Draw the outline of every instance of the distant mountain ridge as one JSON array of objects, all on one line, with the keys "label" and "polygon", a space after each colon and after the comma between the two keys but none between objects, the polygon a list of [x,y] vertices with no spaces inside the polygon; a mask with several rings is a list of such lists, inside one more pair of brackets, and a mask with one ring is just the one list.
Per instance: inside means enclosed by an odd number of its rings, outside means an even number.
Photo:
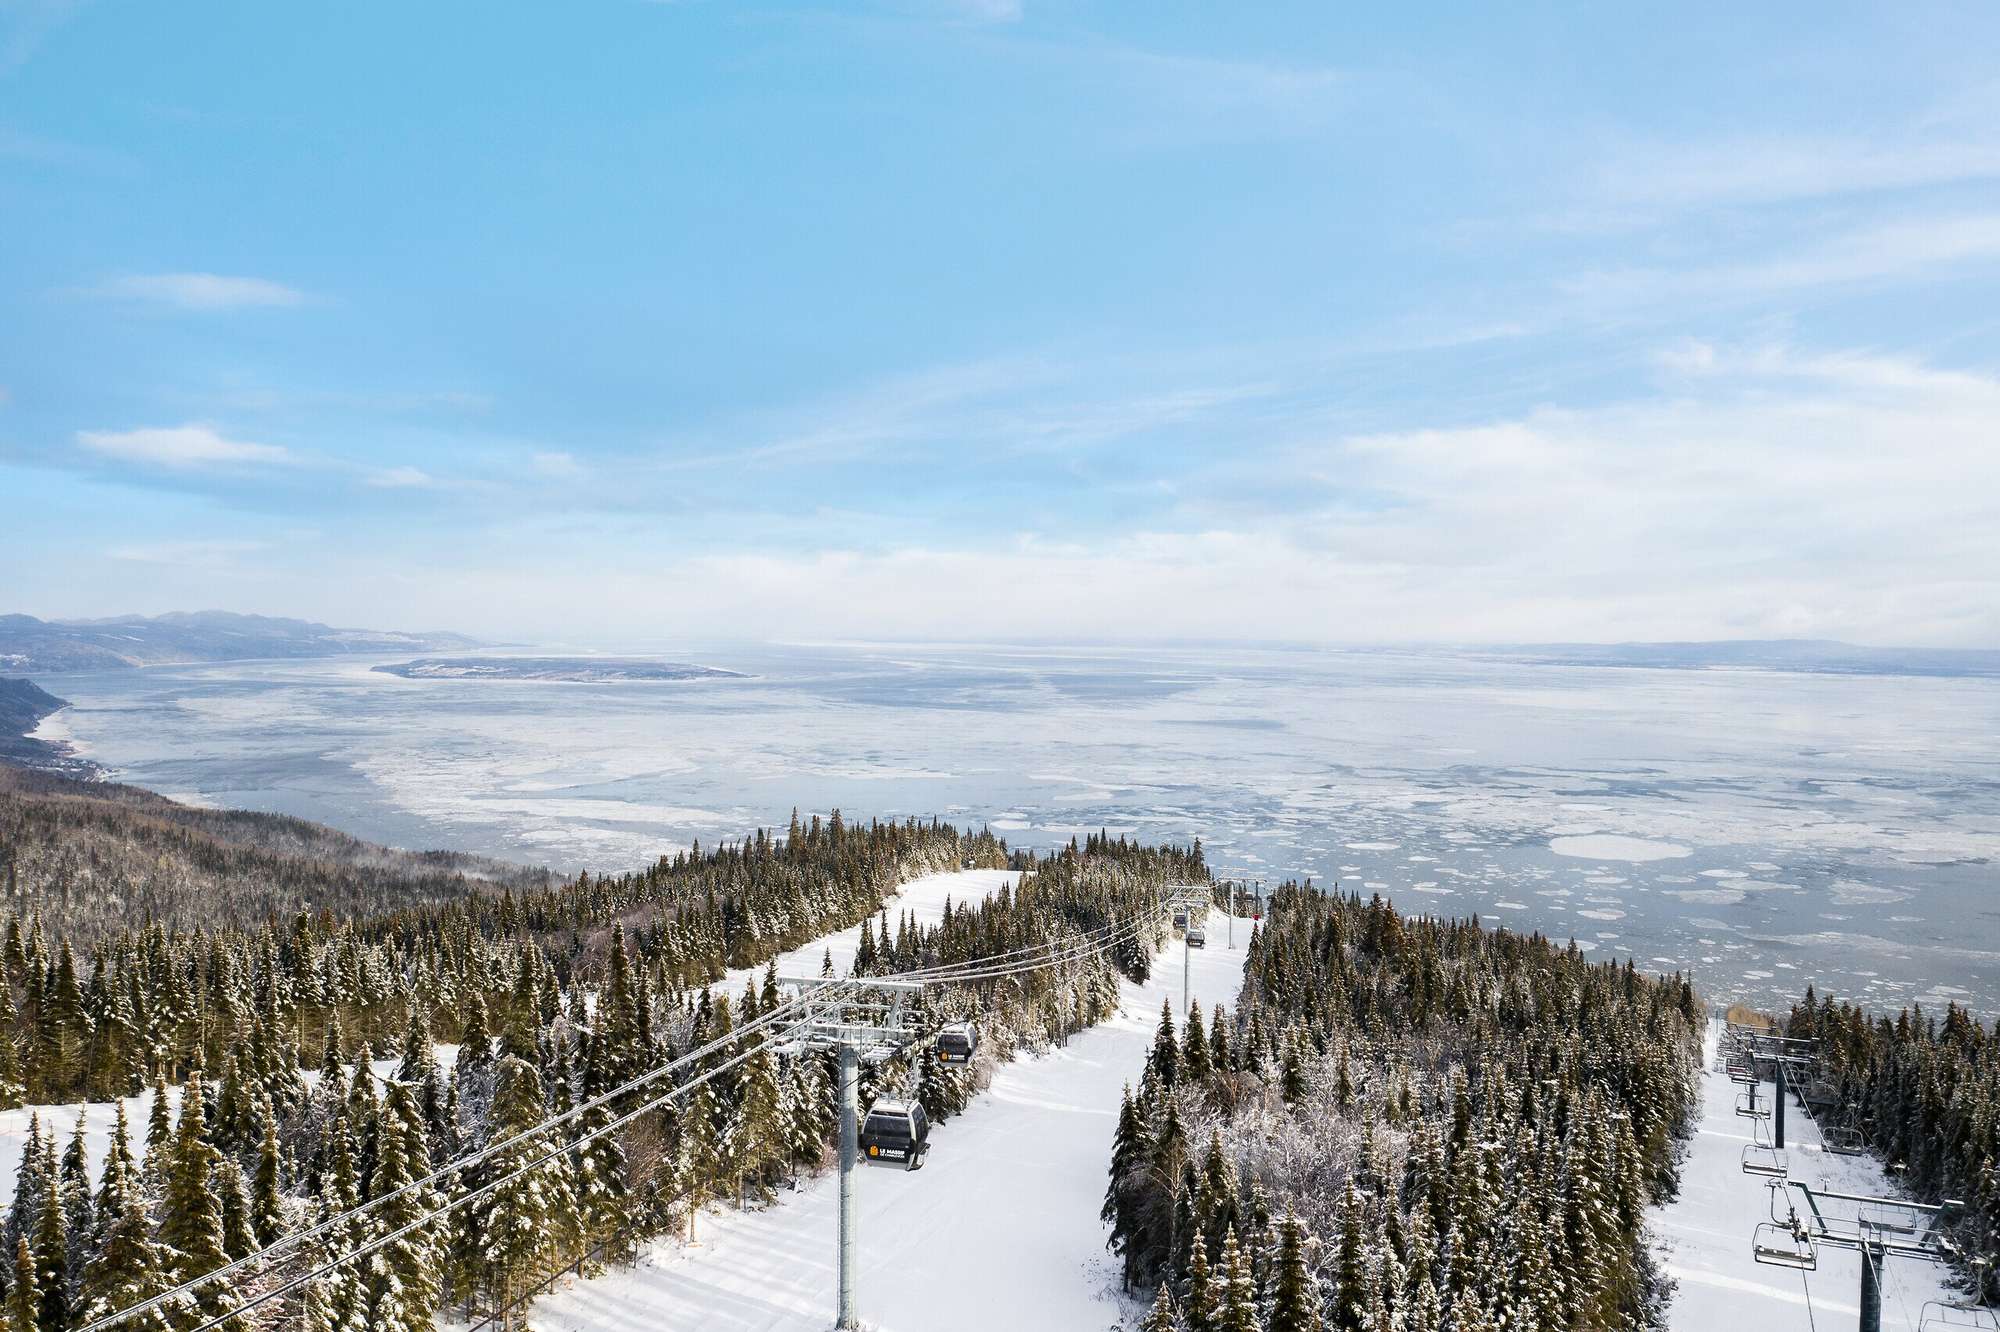
[{"label": "distant mountain ridge", "polygon": [[0,615],[0,671],[46,673],[275,658],[304,658],[356,653],[385,653],[460,649],[480,646],[476,640],[449,632],[415,633],[339,628],[305,620],[211,611],[87,620],[42,620],[23,614]]},{"label": "distant mountain ridge", "polygon": [[1632,642],[1612,644],[1570,643],[1512,644],[1464,648],[1466,654],[1548,664],[1686,669],[1725,668],[1832,674],[1876,674],[1963,677],[2000,677],[2000,649],[1874,647],[1820,639]]}]

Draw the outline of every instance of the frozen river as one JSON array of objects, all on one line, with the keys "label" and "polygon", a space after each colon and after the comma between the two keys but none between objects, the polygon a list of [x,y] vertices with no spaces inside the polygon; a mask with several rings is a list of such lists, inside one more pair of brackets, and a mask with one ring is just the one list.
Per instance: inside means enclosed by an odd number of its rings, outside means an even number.
[{"label": "frozen river", "polygon": [[748,679],[588,684],[398,678],[351,658],[40,677],[75,705],[52,726],[122,778],[186,798],[296,813],[397,845],[466,848],[572,869],[627,868],[663,851],[837,805],[853,817],[935,815],[989,825],[1017,844],[1045,846],[1100,827],[1150,840],[1202,838],[1218,871],[1273,880],[1302,875],[1389,895],[1406,909],[1478,914],[1654,968],[1691,967],[1712,994],[1780,1004],[1812,981],[1878,1005],[1959,998],[1990,1018],[2000,1000],[2000,918],[1993,895],[2000,852],[2000,680],[1559,666],[1410,653],[1224,649],[1148,650],[932,647],[688,648],[661,653],[747,673]]}]

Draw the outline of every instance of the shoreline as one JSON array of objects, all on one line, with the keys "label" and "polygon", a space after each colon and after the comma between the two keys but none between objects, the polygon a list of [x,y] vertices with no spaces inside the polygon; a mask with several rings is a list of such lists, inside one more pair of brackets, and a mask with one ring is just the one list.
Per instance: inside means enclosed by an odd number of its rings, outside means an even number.
[{"label": "shoreline", "polygon": [[0,679],[0,701],[8,704],[13,717],[6,731],[0,733],[0,763],[82,780],[100,780],[107,776],[107,768],[84,756],[81,746],[60,716],[72,703],[48,693],[26,677]]}]

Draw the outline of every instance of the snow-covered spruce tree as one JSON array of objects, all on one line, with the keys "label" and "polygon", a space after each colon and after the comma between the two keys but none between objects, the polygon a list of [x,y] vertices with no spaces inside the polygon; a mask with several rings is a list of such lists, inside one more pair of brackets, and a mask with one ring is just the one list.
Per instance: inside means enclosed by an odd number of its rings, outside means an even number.
[{"label": "snow-covered spruce tree", "polygon": [[[366,1259],[363,1281],[368,1332],[429,1332],[439,1293],[440,1248],[436,1226],[424,1225],[384,1244]],[[372,1228],[383,1237],[393,1235],[435,1210],[442,1200],[432,1188],[407,1188],[431,1172],[422,1119],[409,1083],[391,1082],[382,1109],[378,1158],[370,1187],[370,1198],[383,1200],[371,1218]]]},{"label": "snow-covered spruce tree", "polygon": [[[1306,1239],[1304,1228],[1297,1218],[1287,1214],[1278,1224],[1279,1246],[1267,1332],[1322,1332],[1323,1325],[1320,1297],[1307,1266],[1305,1250]],[[1371,1320],[1371,1332],[1386,1320]]]},{"label": "snow-covered spruce tree", "polygon": [[[1181,1304],[1182,1322],[1186,1332],[1218,1332],[1220,1309],[1226,1295],[1226,1284],[1219,1285],[1210,1271],[1207,1242],[1197,1235],[1188,1266]],[[1159,1289],[1163,1297],[1168,1287],[1164,1282]]]},{"label": "snow-covered spruce tree", "polygon": [[67,1307],[72,1314],[80,1307],[82,1273],[99,1237],[85,1137],[86,1113],[79,1112],[58,1171],[64,1208],[66,1297]]},{"label": "snow-covered spruce tree", "polygon": [[14,1033],[19,1022],[19,1014],[15,1004],[11,985],[0,985],[0,1110],[14,1109],[24,1105],[26,1089],[21,1062],[15,1042]]},{"label": "snow-covered spruce tree", "polygon": [[32,1112],[17,1166],[15,1184],[6,1217],[4,1237],[7,1242],[16,1245],[31,1238],[38,1223],[44,1201],[54,1188],[47,1166],[47,1157],[39,1112]]},{"label": "snow-covered spruce tree", "polygon": [[743,1093],[734,1136],[740,1145],[736,1163],[740,1178],[749,1178],[761,1200],[767,1196],[767,1185],[772,1168],[783,1159],[785,1140],[776,1057],[767,1047],[751,1055],[744,1065]]},{"label": "snow-covered spruce tree", "polygon": [[782,1082],[786,1143],[790,1168],[817,1165],[822,1157],[826,1142],[832,1131],[832,1091],[825,1071],[823,1055],[807,1052],[784,1060]]},{"label": "snow-covered spruce tree", "polygon": [[680,1201],[685,1214],[686,1238],[690,1243],[696,1240],[698,1214],[715,1195],[717,1149],[716,1110],[712,1083],[703,1083],[686,1095],[680,1103],[679,1131],[671,1191]]},{"label": "snow-covered spruce tree", "polygon": [[277,1133],[276,1117],[268,1096],[261,1097],[257,1116],[260,1126],[258,1151],[250,1202],[250,1222],[258,1247],[267,1247],[283,1235],[287,1227],[287,1210],[284,1198],[283,1159]]},{"label": "snow-covered spruce tree", "polygon": [[41,1314],[41,1301],[38,1287],[35,1262],[27,1240],[24,1236],[16,1241],[13,1276],[7,1294],[7,1321],[11,1329],[20,1329],[24,1332],[38,1327]]},{"label": "snow-covered spruce tree", "polygon": [[1216,1332],[1261,1332],[1256,1305],[1256,1290],[1249,1263],[1232,1228],[1226,1233],[1221,1256],[1222,1294],[1216,1316]]},{"label": "snow-covered spruce tree", "polygon": [[[1158,1291],[1154,1303],[1140,1326],[1140,1332],[1180,1332],[1183,1325],[1178,1322],[1167,1288],[1163,1284]],[[1193,1332],[1192,1324],[1186,1326],[1188,1332]]]},{"label": "snow-covered spruce tree", "polygon": [[[219,1154],[207,1141],[203,1110],[204,1100],[201,1074],[196,1070],[183,1088],[181,1111],[167,1151],[158,1239],[167,1253],[172,1283],[183,1284],[214,1271],[228,1261],[224,1245],[222,1207],[216,1184]],[[233,1291],[227,1281],[210,1281],[177,1305],[171,1317],[176,1327],[189,1328],[226,1315],[237,1307]]]},{"label": "snow-covered spruce tree", "polygon": [[346,1217],[361,1201],[355,1174],[351,1132],[342,1109],[337,1112],[328,1130],[329,1139],[314,1226],[335,1222],[310,1246],[308,1256],[315,1270],[339,1262],[307,1285],[302,1297],[302,1316],[308,1332],[363,1332],[366,1308],[362,1263],[349,1257],[374,1234],[367,1218]]},{"label": "snow-covered spruce tree", "polygon": [[546,1273],[566,1262],[574,1250],[577,1222],[573,1175],[566,1154],[540,1161],[561,1139],[558,1133],[522,1137],[542,1122],[546,1113],[543,1085],[535,1066],[510,1055],[497,1066],[490,1130],[496,1142],[513,1140],[494,1154],[489,1163],[497,1187],[476,1210],[485,1288],[496,1306],[508,1310],[506,1321],[510,1327],[519,1316],[517,1303]]},{"label": "snow-covered spruce tree", "polygon": [[51,1190],[42,1202],[34,1231],[33,1248],[37,1285],[40,1295],[39,1326],[49,1332],[62,1332],[70,1326],[71,1304],[71,1278],[69,1265],[68,1190],[66,1182],[54,1160],[52,1142],[45,1142],[43,1148],[45,1159],[43,1175],[51,1181]]},{"label": "snow-covered spruce tree", "polygon": [[[617,1133],[605,1131],[615,1117],[611,1106],[602,1106],[586,1111],[578,1121],[579,1137],[587,1138],[576,1157],[576,1186],[586,1249],[599,1250],[605,1260],[617,1260],[629,1254],[631,1211],[627,1161]],[[610,1090],[605,1063],[608,1043],[594,1031],[586,1038],[581,1093],[586,1103],[597,1099]]]},{"label": "snow-covered spruce tree", "polygon": [[[128,1120],[122,1102],[116,1108],[113,1132],[94,1205],[96,1228],[78,1287],[78,1323],[87,1323],[129,1308],[168,1289],[165,1256],[152,1237],[153,1225],[131,1150]],[[137,1332],[170,1332],[165,1311],[153,1308],[126,1324]]]}]

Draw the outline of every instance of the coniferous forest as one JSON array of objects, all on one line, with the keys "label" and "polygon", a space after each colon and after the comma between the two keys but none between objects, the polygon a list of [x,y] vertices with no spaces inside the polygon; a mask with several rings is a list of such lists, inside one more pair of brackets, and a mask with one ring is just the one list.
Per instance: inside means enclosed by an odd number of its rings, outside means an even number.
[{"label": "coniferous forest", "polygon": [[1130,1290],[1154,1296],[1146,1332],[1475,1332],[1657,1326],[1664,1309],[1665,1281],[1645,1243],[1644,1207],[1674,1191],[1679,1140],[1690,1130],[1704,1013],[1687,981],[1588,961],[1574,948],[1465,922],[1401,917],[1386,903],[1287,885],[1253,938],[1236,1011],[1163,1012],[1152,1055],[1118,1120],[1103,1211]]},{"label": "coniferous forest", "polygon": [[[1817,993],[1810,985],[1785,1022],[1787,1036],[1815,1039],[1833,1098],[1821,1120],[1857,1129],[1916,1201],[1936,1204],[1948,1199],[1965,1205],[1944,1227],[1962,1252],[1977,1254],[2000,1252],[2000,1038],[1954,1002],[1947,1005],[1942,1018],[1915,1005],[1890,1018]],[[1981,1298],[2000,1301],[2000,1273],[1987,1266]]]},{"label": "coniferous forest", "polygon": [[[928,1044],[867,1071],[862,1094],[912,1094],[940,1121],[961,1109],[997,1059],[1060,1040],[1116,1010],[1118,974],[1144,975],[1164,884],[1208,878],[1199,848],[1150,848],[1099,836],[1043,859],[1011,853],[997,838],[932,822],[849,824],[836,813],[711,850],[681,852],[639,872],[413,906],[350,922],[308,911],[241,930],[143,925],[76,946],[37,915],[0,920],[0,1099],[12,1106],[93,1099],[118,1105],[34,1118],[0,1236],[13,1259],[0,1281],[3,1332],[67,1332],[378,1199],[383,1206],[126,1325],[160,1331],[302,1325],[312,1332],[409,1332],[447,1316],[507,1324],[551,1277],[619,1260],[647,1237],[693,1230],[704,1205],[766,1198],[788,1174],[821,1165],[835,1124],[834,1079],[825,1054],[764,1048],[740,1032],[778,1002],[774,967],[734,992],[713,982],[833,930],[862,923],[856,972],[886,972],[987,958],[1116,926],[1128,942],[1065,967],[925,991],[936,1018],[976,1021],[983,1040],[972,1065],[944,1066]],[[524,1132],[691,1051],[690,1094],[564,1152]],[[899,881],[928,871],[1009,866],[1026,871],[1017,886],[923,926],[880,909]],[[383,1246],[259,1305],[259,1296],[373,1242]],[[500,1149],[433,1188],[412,1183],[490,1143]],[[609,1125],[623,1105],[588,1108],[557,1143]],[[85,1134],[109,1131],[105,1163],[93,1172]],[[448,1194],[471,1202],[436,1217]]]}]

